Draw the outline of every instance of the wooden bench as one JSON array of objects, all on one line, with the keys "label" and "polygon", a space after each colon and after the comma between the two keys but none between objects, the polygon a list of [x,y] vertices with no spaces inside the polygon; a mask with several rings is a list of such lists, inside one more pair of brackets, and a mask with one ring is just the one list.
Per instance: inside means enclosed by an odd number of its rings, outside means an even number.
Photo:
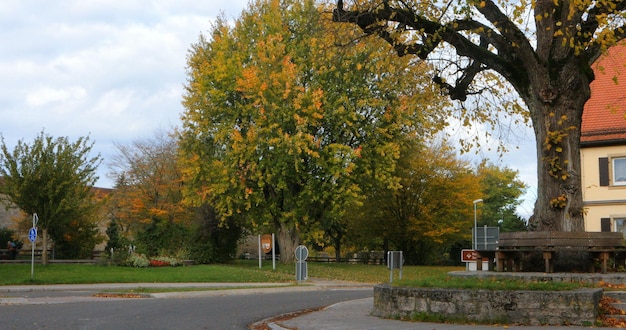
[{"label": "wooden bench", "polygon": [[500,233],[498,248],[495,254],[498,272],[507,269],[511,271],[519,271],[521,256],[525,253],[542,253],[546,273],[554,273],[554,254],[561,252],[585,252],[591,254],[592,258],[601,260],[601,272],[606,274],[608,261],[611,255],[620,252],[626,252],[626,245],[623,234],[618,232],[568,232],[540,231],[536,232],[518,232]]}]

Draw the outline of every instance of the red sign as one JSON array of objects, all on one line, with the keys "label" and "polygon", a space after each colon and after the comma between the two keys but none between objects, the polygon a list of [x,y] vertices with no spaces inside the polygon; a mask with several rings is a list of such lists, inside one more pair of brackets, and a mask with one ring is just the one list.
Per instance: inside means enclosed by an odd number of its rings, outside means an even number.
[{"label": "red sign", "polygon": [[261,244],[263,253],[269,253],[272,249],[272,235],[268,234],[263,234],[265,235],[261,235]]},{"label": "red sign", "polygon": [[464,262],[476,262],[478,258],[478,252],[472,249],[464,249],[462,250],[461,251],[461,261]]}]

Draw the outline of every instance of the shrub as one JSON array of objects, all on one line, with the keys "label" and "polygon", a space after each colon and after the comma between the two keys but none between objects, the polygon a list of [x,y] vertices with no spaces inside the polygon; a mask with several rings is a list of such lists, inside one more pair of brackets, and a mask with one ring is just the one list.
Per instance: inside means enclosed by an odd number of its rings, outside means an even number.
[{"label": "shrub", "polygon": [[149,266],[150,265],[150,261],[148,259],[144,254],[132,253],[128,259],[128,265],[131,267],[144,268]]}]

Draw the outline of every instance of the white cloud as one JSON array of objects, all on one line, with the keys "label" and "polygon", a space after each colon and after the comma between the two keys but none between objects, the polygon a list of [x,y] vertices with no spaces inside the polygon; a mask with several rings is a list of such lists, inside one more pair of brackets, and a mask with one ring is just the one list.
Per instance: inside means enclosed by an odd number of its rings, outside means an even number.
[{"label": "white cloud", "polygon": [[51,104],[65,102],[74,103],[83,100],[87,94],[84,88],[77,86],[73,86],[65,88],[60,88],[42,87],[29,92],[26,96],[26,105],[33,107],[38,107],[47,106]]},{"label": "white cloud", "polygon": [[[172,0],[143,1],[111,0],[70,0],[59,2],[22,0],[0,2],[0,42],[3,46],[0,59],[0,131],[10,149],[20,139],[30,141],[43,129],[52,136],[67,136],[73,139],[88,135],[95,141],[94,150],[106,158],[114,154],[113,141],[124,143],[134,139],[152,135],[155,130],[177,126],[182,108],[180,103],[186,76],[185,72],[187,51],[201,33],[209,31],[213,20],[222,13],[234,19],[248,4],[247,0],[218,1]],[[99,175],[103,179],[97,184],[111,187],[111,181],[106,178],[106,166],[101,166]]]},{"label": "white cloud", "polygon": [[[500,126],[495,131],[484,125],[474,124],[466,128],[458,119],[449,118],[449,125],[445,132],[449,137],[449,142],[456,145],[459,140],[473,141],[473,137],[478,137],[479,146],[474,148],[464,155],[464,158],[469,158],[476,164],[486,158],[491,162],[501,167],[507,167],[518,171],[518,178],[527,185],[527,190],[521,198],[521,203],[517,209],[517,214],[527,220],[533,213],[534,206],[537,196],[537,164],[536,147],[534,133],[532,128],[524,125],[514,125],[512,119],[503,117],[499,121]],[[508,151],[504,153],[497,152],[500,144],[505,145]]]},{"label": "white cloud", "polygon": [[[186,56],[191,44],[197,42],[199,34],[210,30],[212,21],[222,13],[228,18],[236,18],[247,5],[249,0],[214,1],[180,0],[133,1],[123,0],[67,0],[61,1],[20,0],[16,1],[0,1],[0,86],[0,131],[10,149],[20,138],[30,142],[43,128],[51,136],[67,136],[73,139],[88,135],[95,142],[94,149],[107,160],[115,153],[113,142],[128,143],[133,139],[151,136],[158,129],[167,129],[178,124],[180,115],[183,109],[180,102],[186,77]],[[526,144],[504,156],[503,162],[519,170],[521,179],[531,185],[535,184],[534,143]],[[113,184],[106,176],[107,166],[100,166],[98,185],[107,187]],[[497,155],[482,151],[494,161]],[[484,141],[486,146],[493,141]]]}]

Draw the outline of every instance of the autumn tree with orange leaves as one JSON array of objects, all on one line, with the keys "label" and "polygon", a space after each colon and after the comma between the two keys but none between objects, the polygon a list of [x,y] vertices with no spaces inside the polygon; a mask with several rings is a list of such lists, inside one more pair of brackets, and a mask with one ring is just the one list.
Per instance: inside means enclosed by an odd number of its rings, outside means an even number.
[{"label": "autumn tree with orange leaves", "polygon": [[408,65],[410,60],[395,57],[384,43],[374,40],[359,40],[357,30],[339,29],[331,21],[330,8],[317,8],[316,1],[274,0],[257,0],[232,24],[222,18],[216,22],[209,33],[192,46],[188,60],[188,79],[184,101],[183,125],[181,131],[181,157],[187,202],[213,204],[224,226],[234,219],[243,222],[252,233],[277,233],[282,262],[292,261],[294,248],[303,241],[303,233],[328,230],[341,236],[346,215],[362,203],[365,186],[398,187],[398,179],[393,175],[403,139],[425,136],[444,126],[443,117],[435,110],[443,107],[442,99],[425,78],[426,65]]},{"label": "autumn tree with orange leaves", "polygon": [[165,132],[161,131],[155,133],[154,138],[134,140],[130,145],[116,144],[117,151],[110,163],[111,174],[115,181],[115,188],[109,202],[109,206],[118,230],[121,234],[135,244],[141,252],[152,256],[161,253],[175,254],[187,244],[193,211],[182,203],[182,187],[181,174],[177,159],[177,148],[176,139]]}]

